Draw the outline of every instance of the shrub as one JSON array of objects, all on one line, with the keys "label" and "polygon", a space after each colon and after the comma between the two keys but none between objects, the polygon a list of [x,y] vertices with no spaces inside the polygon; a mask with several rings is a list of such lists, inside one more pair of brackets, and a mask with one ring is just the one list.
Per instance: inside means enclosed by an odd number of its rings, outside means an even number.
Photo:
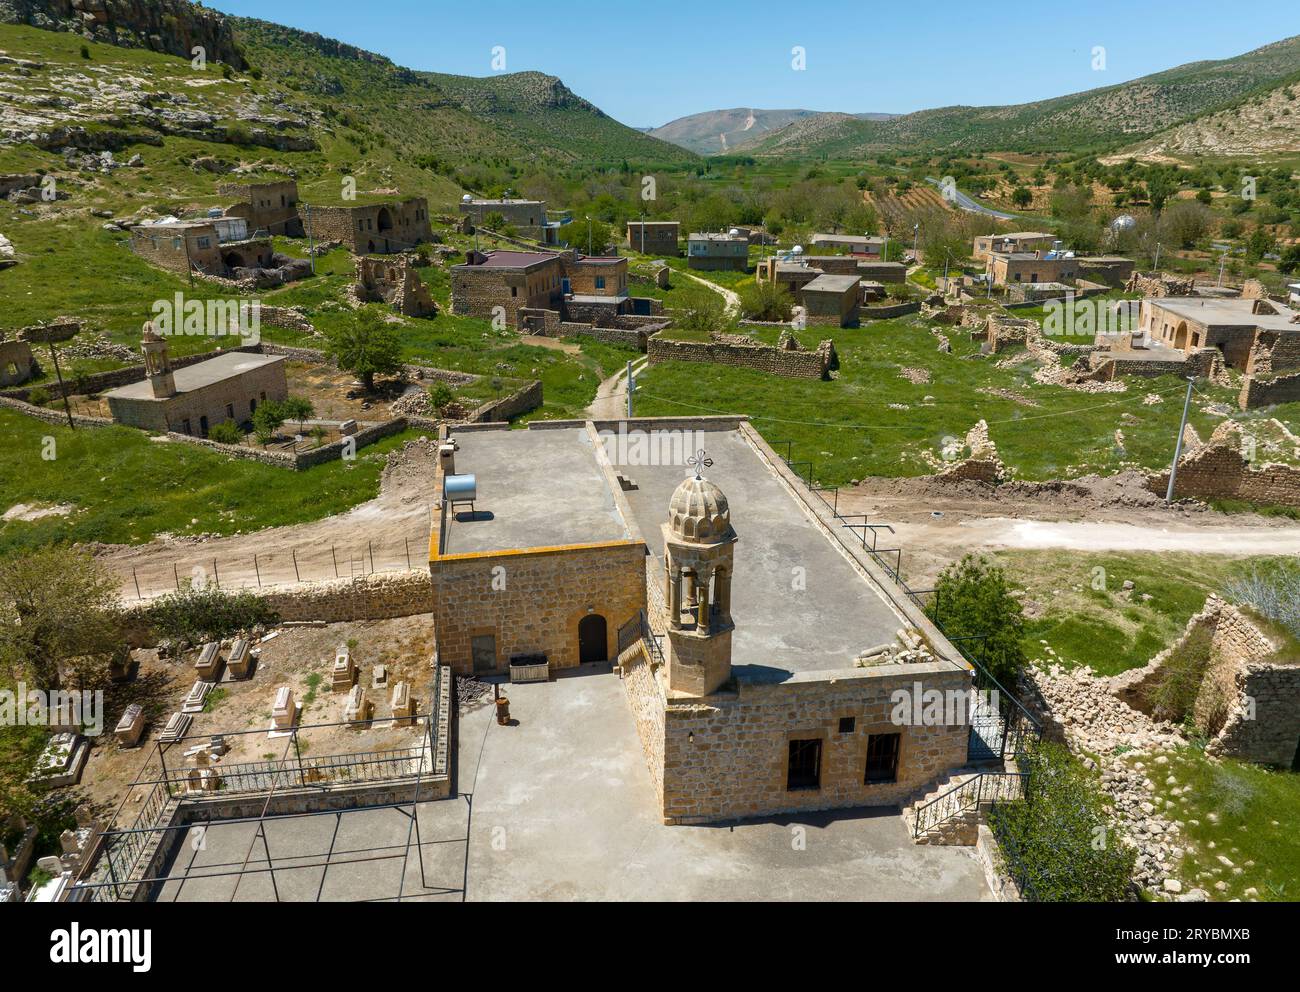
[{"label": "shrub", "polygon": [[782,322],[789,321],[793,315],[794,299],[785,288],[770,280],[745,286],[739,293],[741,304],[741,314],[748,319],[761,321]]},{"label": "shrub", "polygon": [[1247,607],[1261,616],[1282,626],[1294,636],[1300,639],[1300,565],[1286,564],[1268,568],[1257,567],[1244,577],[1230,582],[1225,589],[1225,596],[1237,605]]},{"label": "shrub", "polygon": [[232,419],[214,425],[209,432],[209,439],[224,444],[237,445],[243,442],[243,433]]},{"label": "shrub", "polygon": [[971,555],[945,569],[936,582],[935,594],[925,612],[950,638],[966,638],[964,645],[1007,691],[1012,691],[1027,662],[1023,649],[1024,619],[1020,604],[1013,596],[1003,570],[981,556]]},{"label": "shrub", "polygon": [[1162,667],[1159,680],[1145,690],[1144,696],[1154,718],[1181,724],[1191,714],[1211,659],[1212,647],[1212,634],[1208,628],[1196,627],[1184,642],[1174,648]]},{"label": "shrub", "polygon": [[435,410],[441,411],[454,401],[454,395],[452,390],[446,383],[438,382],[431,386],[428,391],[431,404]]},{"label": "shrub", "polygon": [[685,309],[675,320],[675,324],[679,329],[706,333],[724,330],[728,325],[725,307],[721,300],[715,297],[709,297]]},{"label": "shrub", "polygon": [[38,406],[44,406],[51,402],[51,396],[48,390],[41,386],[37,386],[28,391],[28,402],[33,405]]},{"label": "shrub", "polygon": [[195,644],[220,639],[257,626],[268,626],[277,623],[279,618],[262,597],[248,590],[229,592],[210,584],[200,586],[190,583],[180,590],[156,600],[145,609],[145,619],[158,638],[177,643]]},{"label": "shrub", "polygon": [[1115,902],[1124,900],[1129,892],[1137,852],[1121,842],[1110,819],[1102,791],[1095,780],[1062,745],[1046,743],[1035,748],[1023,760],[1029,783],[1027,800],[996,805],[989,815],[989,825],[1001,847],[1005,870],[1016,880],[1026,900],[1041,902]]}]

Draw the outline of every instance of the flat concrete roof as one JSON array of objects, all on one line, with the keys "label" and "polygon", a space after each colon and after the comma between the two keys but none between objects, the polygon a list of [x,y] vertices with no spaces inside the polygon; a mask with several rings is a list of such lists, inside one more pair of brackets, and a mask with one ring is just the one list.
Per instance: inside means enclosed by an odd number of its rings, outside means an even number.
[{"label": "flat concrete roof", "polygon": [[803,292],[823,292],[837,294],[843,294],[858,288],[860,281],[858,277],[853,275],[822,274],[803,287]]},{"label": "flat concrete roof", "polygon": [[1192,297],[1188,298],[1169,297],[1152,299],[1149,303],[1201,324],[1217,326],[1241,326],[1258,327],[1274,330],[1285,330],[1300,333],[1300,324],[1292,321],[1297,312],[1270,301],[1271,305],[1280,311],[1279,315],[1256,314],[1252,312],[1255,300]]},{"label": "flat concrete roof", "polygon": [[[733,672],[739,680],[757,682],[785,681],[797,673],[853,669],[856,657],[871,647],[895,641],[896,632],[907,625],[882,596],[846,559],[828,536],[806,515],[801,505],[738,430],[692,431],[684,448],[702,448],[713,462],[704,474],[728,496],[732,524],[738,536],[732,594],[732,612],[736,627],[733,637]],[[660,560],[656,575],[662,575],[663,544],[661,526],[667,519],[668,504],[675,489],[692,471],[684,465],[622,466],[613,458],[615,469],[635,482],[639,488],[624,494],[651,552]],[[638,450],[629,442],[628,452]]]},{"label": "flat concrete roof", "polygon": [[487,254],[484,261],[478,265],[468,267],[475,268],[523,268],[551,261],[558,261],[560,256],[554,253],[514,251],[496,251]]},{"label": "flat concrete roof", "polygon": [[474,474],[477,479],[477,497],[473,514],[468,507],[457,507],[458,514],[448,514],[447,555],[467,554],[597,543],[631,539],[632,535],[615,502],[610,485],[597,460],[594,442],[584,427],[558,429],[471,431],[451,434],[460,446],[455,458],[457,475]]},{"label": "flat concrete roof", "polygon": [[[196,364],[172,370],[177,393],[192,392],[217,383],[272,364],[284,362],[286,356],[262,355],[239,352],[230,352]],[[163,402],[164,400],[154,396],[150,383],[145,379],[107,392],[106,396],[111,397]]]}]

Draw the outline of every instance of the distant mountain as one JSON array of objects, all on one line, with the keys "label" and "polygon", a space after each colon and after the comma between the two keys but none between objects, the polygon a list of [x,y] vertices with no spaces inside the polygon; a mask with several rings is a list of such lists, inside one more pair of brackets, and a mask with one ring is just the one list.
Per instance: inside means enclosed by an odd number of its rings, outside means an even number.
[{"label": "distant mountain", "polygon": [[[772,110],[738,108],[727,110],[709,111],[684,117],[658,128],[646,129],[652,136],[687,149],[698,154],[713,155],[735,152],[745,149],[772,133],[794,122],[822,115],[815,111],[798,109]],[[878,113],[842,116],[865,120],[888,120],[894,115]]]},{"label": "distant mountain", "polygon": [[1054,151],[1100,150],[1153,135],[1228,105],[1244,96],[1277,85],[1300,70],[1300,35],[1224,60],[1192,63],[1110,87],[1020,105],[996,107],[956,106],[922,111],[882,121],[861,120],[845,114],[822,114],[802,118],[768,135],[746,149],[749,154],[797,157],[856,158],[887,152],[948,149],[965,151],[988,150]]}]

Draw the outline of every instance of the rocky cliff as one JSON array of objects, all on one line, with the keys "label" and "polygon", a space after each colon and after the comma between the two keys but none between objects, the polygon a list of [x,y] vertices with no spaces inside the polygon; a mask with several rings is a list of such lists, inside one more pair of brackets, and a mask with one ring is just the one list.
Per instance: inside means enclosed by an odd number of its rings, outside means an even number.
[{"label": "rocky cliff", "polygon": [[144,48],[191,59],[194,47],[203,47],[208,61],[227,63],[239,69],[246,68],[246,61],[234,37],[229,20],[220,13],[202,8],[185,0],[0,0],[0,23],[24,24],[47,30],[78,33],[90,40],[126,47]]}]

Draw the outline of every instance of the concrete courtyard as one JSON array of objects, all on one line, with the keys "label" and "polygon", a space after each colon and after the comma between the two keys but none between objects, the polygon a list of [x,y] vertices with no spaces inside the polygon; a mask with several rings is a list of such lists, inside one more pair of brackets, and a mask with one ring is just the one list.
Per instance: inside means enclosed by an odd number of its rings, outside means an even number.
[{"label": "concrete courtyard", "polygon": [[[990,899],[982,870],[968,849],[914,846],[893,810],[841,811],[699,827],[665,827],[656,815],[652,786],[620,681],[608,672],[567,677],[548,684],[506,686],[515,725],[498,727],[487,704],[460,716],[457,778],[452,799],[420,805],[418,846],[413,841],[405,863],[401,860],[410,825],[409,809],[376,809],[266,821],[266,836],[275,865],[273,886],[256,824],[212,824],[198,843],[183,844],[159,899],[166,901],[275,900],[292,901],[397,900],[435,901],[648,900],[832,901],[836,900],[971,901]],[[241,868],[247,856],[249,872],[216,877]]]}]

